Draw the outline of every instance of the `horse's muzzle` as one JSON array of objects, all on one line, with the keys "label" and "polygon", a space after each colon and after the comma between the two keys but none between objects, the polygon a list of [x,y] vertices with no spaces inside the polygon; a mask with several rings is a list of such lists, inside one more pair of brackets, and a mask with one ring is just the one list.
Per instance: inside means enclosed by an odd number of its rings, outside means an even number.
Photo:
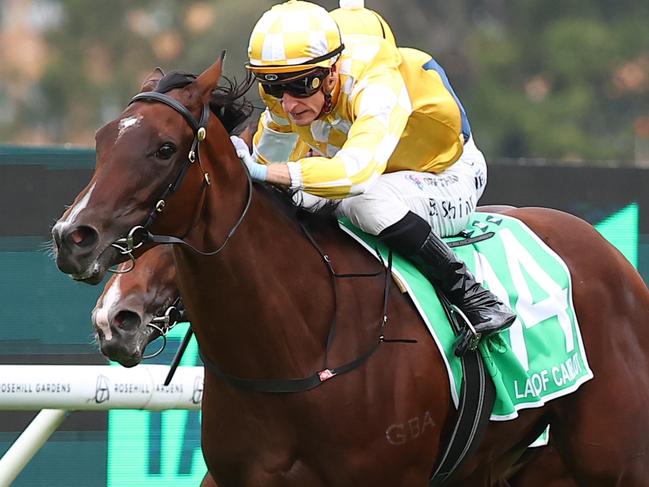
[{"label": "horse's muzzle", "polygon": [[106,339],[101,329],[96,328],[97,340],[102,354],[110,360],[117,362],[126,367],[132,367],[137,365],[141,362],[143,355],[143,348],[141,343],[144,338],[140,333],[120,332],[116,330],[116,327],[111,326],[113,334],[110,340]]},{"label": "horse's muzzle", "polygon": [[73,279],[95,285],[101,281],[105,273],[105,266],[100,263],[100,257],[104,257],[98,251],[100,240],[98,231],[90,226],[83,225],[73,226],[59,221],[52,229],[52,235],[56,250],[56,262],[59,269],[64,273],[70,275]]}]

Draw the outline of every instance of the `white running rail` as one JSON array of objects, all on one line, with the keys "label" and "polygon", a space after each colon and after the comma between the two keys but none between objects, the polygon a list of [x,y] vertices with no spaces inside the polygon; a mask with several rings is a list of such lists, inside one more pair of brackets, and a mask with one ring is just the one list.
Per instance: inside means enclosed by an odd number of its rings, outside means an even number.
[{"label": "white running rail", "polygon": [[34,365],[0,365],[0,410],[27,410],[40,412],[0,460],[0,487],[8,487],[63,421],[70,412],[85,410],[138,409],[157,411],[172,409],[199,410],[203,391],[203,367],[178,367],[170,386],[162,386],[170,367],[162,365],[141,365],[128,369],[122,367],[61,365],[52,366]]}]

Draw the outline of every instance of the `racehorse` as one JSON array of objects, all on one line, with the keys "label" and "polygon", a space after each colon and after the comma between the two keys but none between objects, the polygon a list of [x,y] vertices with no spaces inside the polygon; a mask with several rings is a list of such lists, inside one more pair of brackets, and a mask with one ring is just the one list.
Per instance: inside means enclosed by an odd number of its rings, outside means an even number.
[{"label": "racehorse", "polygon": [[[127,273],[114,275],[106,284],[92,313],[92,322],[96,339],[100,346],[101,352],[109,359],[127,367],[135,366],[141,362],[147,345],[162,335],[167,333],[180,317],[180,312],[174,316],[169,310],[176,309],[179,304],[179,293],[175,280],[176,274],[173,262],[173,253],[171,247],[159,246],[151,249],[141,256],[137,266]],[[200,487],[218,487],[208,471]],[[129,263],[120,266],[123,271],[128,268]]]},{"label": "racehorse", "polygon": [[[142,92],[118,118],[97,131],[97,165],[94,176],[53,229],[59,270],[81,281],[98,284],[109,267],[139,253],[138,245],[149,235],[140,228],[181,238],[174,250],[178,284],[207,366],[203,402],[202,446],[206,464],[220,486],[425,486],[455,417],[443,361],[410,301],[393,287],[387,291],[387,326],[384,321],[385,268],[338,230],[330,218],[311,217],[302,225],[285,198],[268,186],[251,184],[221,122],[205,109],[221,76],[222,58],[193,81],[160,94],[165,79],[155,72],[143,83]],[[648,378],[646,366],[649,337],[642,324],[649,322],[649,291],[634,267],[587,223],[571,215],[543,208],[520,208],[506,213],[522,220],[565,261],[573,279],[573,299],[595,379],[581,386],[576,392],[535,409],[522,410],[516,420],[490,423],[480,446],[447,485],[492,486],[549,423],[560,455],[578,485],[649,486],[648,466],[643,456],[649,439]],[[318,370],[319,386],[305,392],[267,393],[242,389],[253,379],[311,378]],[[368,354],[368,350],[376,350],[368,359],[339,377],[330,370]],[[399,443],[390,442],[389,430],[396,426],[404,433]],[[366,276],[344,280],[338,273]],[[379,341],[379,334],[398,341]]]},{"label": "racehorse", "polygon": [[[97,341],[103,354],[110,359],[128,367],[134,366],[141,362],[146,346],[157,338],[166,333],[176,320],[168,310],[178,309],[174,305],[179,299],[179,293],[175,280],[176,275],[171,248],[161,246],[152,249],[142,255],[137,266],[127,273],[114,275],[107,283],[92,313],[92,321]],[[130,263],[120,265],[123,271]]]},{"label": "racehorse", "polygon": [[[161,245],[145,252],[138,260],[138,264],[131,272],[115,275],[107,282],[92,314],[92,320],[96,338],[102,352],[108,358],[126,366],[137,365],[141,360],[147,344],[168,330],[153,321],[173,316],[169,309],[179,306],[179,292],[175,280],[175,268],[173,262],[173,248]],[[509,485],[513,487],[575,487],[574,483],[565,471],[560,458],[553,446],[528,449],[506,475]],[[490,206],[478,208],[478,211],[502,212],[513,207]],[[210,487],[211,477],[208,473],[201,487]],[[131,263],[122,263],[119,270],[127,268]],[[167,328],[174,325],[173,318],[166,323]]]}]

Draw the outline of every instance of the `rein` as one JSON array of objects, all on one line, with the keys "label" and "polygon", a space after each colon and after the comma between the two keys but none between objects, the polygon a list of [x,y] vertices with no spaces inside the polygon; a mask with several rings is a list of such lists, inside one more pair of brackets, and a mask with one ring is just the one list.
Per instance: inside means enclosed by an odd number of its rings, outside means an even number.
[{"label": "rein", "polygon": [[[388,340],[382,333],[387,323],[387,306],[391,281],[392,253],[389,254],[387,266],[377,273],[359,274],[337,274],[328,255],[321,249],[304,224],[300,221],[300,227],[307,238],[316,249],[325,263],[332,279],[334,291],[334,315],[329,329],[322,369],[307,377],[296,379],[251,379],[238,377],[224,373],[211,361],[199,351],[202,359],[208,370],[238,388],[257,392],[284,393],[300,392],[312,389],[332,378],[350,371],[359,366],[375,353],[382,343],[413,343],[413,340]],[[352,361],[337,367],[328,367],[328,355],[334,341],[336,328],[336,313],[338,298],[338,288],[336,279],[363,277],[378,277],[383,272],[385,276],[382,317],[379,327],[380,336],[370,349]],[[183,116],[195,133],[187,161],[181,168],[171,184],[166,187],[157,203],[141,225],[133,227],[126,237],[117,240],[111,245],[124,255],[128,255],[132,262],[131,267],[118,272],[125,273],[133,269],[136,262],[132,252],[146,243],[173,244],[182,245],[203,256],[214,256],[221,252],[245,219],[252,202],[252,180],[245,164],[240,160],[247,178],[247,195],[246,202],[241,214],[219,247],[212,251],[206,252],[199,250],[181,238],[169,236],[151,234],[148,228],[155,219],[165,208],[167,199],[180,187],[188,169],[194,162],[198,162],[204,174],[204,183],[201,190],[201,199],[203,203],[199,205],[198,212],[203,208],[205,188],[211,184],[209,176],[200,163],[200,143],[205,140],[207,135],[206,128],[210,113],[208,105],[204,105],[199,123],[186,107],[168,95],[156,92],[145,92],[134,96],[129,104],[139,101],[160,102],[170,107]],[[176,366],[190,337],[188,332],[174,360]],[[170,381],[174,370],[172,366],[166,382]],[[166,341],[167,327],[162,334]],[[192,227],[197,219],[192,218]]]},{"label": "rein", "polygon": [[[376,352],[382,343],[416,343],[416,340],[398,339],[387,340],[383,333],[388,321],[387,310],[391,279],[392,253],[388,254],[387,266],[375,273],[359,274],[340,274],[335,271],[330,258],[317,243],[303,222],[298,220],[302,231],[324,261],[333,284],[334,294],[334,315],[330,325],[325,349],[322,369],[305,378],[273,379],[254,379],[237,377],[224,372],[198,350],[205,367],[213,374],[221,378],[234,387],[248,391],[270,393],[292,393],[308,391],[339,375],[344,374],[360,366]],[[384,272],[383,306],[378,339],[367,351],[352,361],[334,368],[328,367],[328,356],[335,338],[338,296],[337,279],[378,276]],[[464,377],[458,415],[451,437],[442,454],[429,483],[430,487],[443,484],[457,469],[463,461],[477,446],[485,430],[495,398],[493,382],[488,379],[480,354],[475,350],[461,356]],[[131,271],[135,264],[135,258],[131,252],[148,242],[166,244],[181,244],[204,256],[212,256],[221,252],[242,223],[251,205],[252,197],[252,180],[244,162],[240,160],[247,178],[248,193],[246,203],[241,214],[218,248],[210,252],[202,252],[178,237],[152,235],[147,228],[163,210],[166,204],[165,200],[179,188],[190,165],[197,161],[205,175],[198,206],[199,213],[204,204],[206,186],[210,185],[209,176],[200,163],[199,145],[206,137],[206,127],[209,117],[209,107],[204,104],[199,124],[187,108],[169,96],[154,91],[137,94],[131,101],[148,101],[164,103],[178,112],[188,121],[195,134],[187,160],[173,181],[165,190],[160,199],[141,226],[133,227],[125,238],[119,239],[111,245],[130,258],[133,266],[123,272]],[[191,326],[174,358],[164,385],[169,384],[192,335]],[[449,319],[457,334],[460,328],[456,319]],[[171,314],[165,313],[164,323],[171,323]],[[198,220],[195,216],[190,222],[190,230]],[[167,328],[163,336],[166,340]]]},{"label": "rein", "polygon": [[[326,266],[333,283],[334,295],[334,314],[329,329],[325,350],[322,369],[306,377],[300,378],[276,379],[258,379],[242,378],[225,373],[199,351],[202,360],[206,368],[215,375],[223,379],[236,388],[248,391],[270,393],[291,393],[304,392],[315,388],[335,377],[351,371],[358,367],[371,357],[378,349],[382,343],[416,343],[416,340],[400,339],[387,339],[383,333],[388,321],[387,308],[389,293],[391,285],[392,253],[389,253],[387,265],[384,265],[384,269],[374,273],[358,273],[340,274],[335,271],[330,258],[321,248],[314,239],[304,224],[300,221],[300,226],[304,234],[320,255]],[[336,367],[329,367],[328,362],[329,352],[334,342],[336,329],[336,312],[338,300],[338,292],[337,279],[375,277],[384,274],[384,283],[382,313],[382,318],[379,324],[379,335],[377,340],[368,350],[352,361]]]}]

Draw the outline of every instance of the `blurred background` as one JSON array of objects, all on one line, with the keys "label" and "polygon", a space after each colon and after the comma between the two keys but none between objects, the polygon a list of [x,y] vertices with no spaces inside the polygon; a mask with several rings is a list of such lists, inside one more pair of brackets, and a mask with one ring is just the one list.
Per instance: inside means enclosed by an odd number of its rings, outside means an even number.
[{"label": "blurred background", "polygon": [[[649,2],[645,0],[452,0],[366,0],[366,7],[376,10],[390,23],[400,45],[424,49],[442,64],[467,110],[477,142],[489,160],[489,185],[480,203],[552,207],[568,211],[592,223],[649,280]],[[229,51],[224,74],[242,79],[249,33],[261,14],[275,2],[261,0],[0,0],[0,229],[0,364],[106,364],[93,341],[89,314],[101,289],[73,282],[59,272],[46,251],[51,225],[89,180],[94,166],[94,131],[117,116],[155,66],[198,73],[211,64],[223,49]],[[12,485],[26,487],[81,485],[88,487],[195,487],[205,471],[200,452],[199,413],[171,412],[114,411],[72,414]],[[0,412],[0,456],[11,444],[35,414],[24,412]],[[155,362],[168,364],[182,334],[170,338],[171,345]],[[0,377],[0,402],[4,391],[20,378]],[[337,8],[337,0],[316,0],[327,9]],[[186,365],[200,363],[195,351],[186,356]]]},{"label": "blurred background", "polygon": [[[649,3],[645,0],[567,0],[549,3],[545,0],[457,0],[447,2],[424,0],[366,0],[366,6],[380,12],[392,26],[399,45],[419,48],[433,55],[444,67],[469,114],[478,142],[490,158],[537,158],[574,163],[632,165],[649,166]],[[264,0],[123,0],[101,1],[63,0],[1,0],[0,13],[0,142],[27,144],[74,144],[92,146],[94,129],[116,116],[139,87],[142,78],[156,66],[198,73],[214,61],[221,49],[228,49],[226,75],[242,76],[249,33],[262,12],[275,2]],[[337,7],[337,0],[319,0],[328,10]]]}]

